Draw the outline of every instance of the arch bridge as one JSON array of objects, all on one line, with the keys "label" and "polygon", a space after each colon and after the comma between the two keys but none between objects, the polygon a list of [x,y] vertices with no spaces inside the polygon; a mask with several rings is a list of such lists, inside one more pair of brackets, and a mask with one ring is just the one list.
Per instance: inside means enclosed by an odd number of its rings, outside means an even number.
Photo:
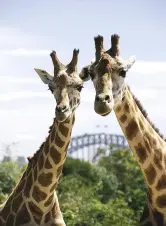
[{"label": "arch bridge", "polygon": [[111,145],[113,148],[114,149],[124,149],[128,148],[128,145],[126,140],[124,136],[115,134],[101,133],[87,134],[87,133],[82,135],[73,137],[71,139],[68,151],[68,155],[75,158],[80,158],[84,160],[92,161],[93,157],[96,153],[99,148],[108,149]]}]

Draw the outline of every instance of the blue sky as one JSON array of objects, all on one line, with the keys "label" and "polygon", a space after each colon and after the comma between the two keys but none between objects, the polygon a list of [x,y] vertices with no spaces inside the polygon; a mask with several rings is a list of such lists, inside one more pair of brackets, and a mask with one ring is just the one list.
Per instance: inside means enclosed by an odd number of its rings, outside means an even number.
[{"label": "blue sky", "polygon": [[[79,61],[79,70],[83,66],[89,63],[94,56],[94,44],[93,37],[98,34],[104,35],[106,49],[110,47],[110,35],[117,32],[121,37],[120,42],[121,52],[121,56],[125,58],[131,55],[136,55],[137,59],[136,63],[128,74],[128,83],[132,90],[141,101],[148,112],[150,117],[163,133],[166,135],[166,130],[163,123],[166,118],[165,114],[166,110],[164,95],[166,95],[166,49],[165,45],[166,35],[166,15],[164,11],[166,7],[165,1],[116,1],[107,0],[97,1],[79,0],[43,1],[35,0],[23,1],[1,0],[0,17],[0,99],[0,134],[1,132],[0,144],[4,143],[19,142],[18,149],[19,153],[26,156],[32,154],[36,150],[47,135],[48,129],[52,122],[54,115],[55,101],[47,89],[34,72],[33,68],[36,67],[42,68],[52,72],[53,68],[49,54],[52,49],[56,50],[61,61],[65,63],[69,62],[74,48],[80,48]],[[76,114],[76,123],[73,131],[73,135],[91,132],[100,132],[105,130],[111,133],[122,133],[113,114],[103,118],[94,113],[93,107],[94,91],[91,83],[88,81],[82,93],[82,101]],[[101,128],[96,129],[96,124],[100,124]],[[104,128],[104,124],[108,124],[108,129]]]}]

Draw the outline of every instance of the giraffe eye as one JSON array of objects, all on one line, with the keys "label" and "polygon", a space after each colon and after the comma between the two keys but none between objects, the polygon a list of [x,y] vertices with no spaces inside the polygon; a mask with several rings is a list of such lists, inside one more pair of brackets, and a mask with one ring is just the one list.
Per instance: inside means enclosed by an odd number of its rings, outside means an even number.
[{"label": "giraffe eye", "polygon": [[85,88],[81,85],[76,88],[80,93],[82,89],[83,88]]},{"label": "giraffe eye", "polygon": [[120,76],[125,78],[126,76],[126,71],[125,70],[121,70],[119,73]]}]

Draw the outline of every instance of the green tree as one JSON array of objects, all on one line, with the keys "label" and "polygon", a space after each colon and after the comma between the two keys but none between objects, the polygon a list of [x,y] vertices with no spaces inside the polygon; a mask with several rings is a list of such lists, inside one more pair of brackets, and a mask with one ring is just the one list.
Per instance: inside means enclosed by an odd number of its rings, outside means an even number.
[{"label": "green tree", "polygon": [[[137,226],[143,208],[146,195],[146,188],[142,174],[137,164],[129,150],[120,150],[110,151],[110,155],[108,156],[101,157],[101,153],[103,154],[106,150],[103,150],[97,158],[97,162],[93,164],[76,159],[68,158],[65,163],[62,176],[57,187],[57,191],[61,209],[63,213],[66,222],[68,226],[89,226],[93,225],[98,226]],[[21,176],[26,167],[19,169],[16,163],[8,162],[0,163],[0,203],[5,200],[10,193]]]},{"label": "green tree", "polygon": [[107,172],[115,174],[118,179],[119,185],[117,192],[118,197],[124,197],[130,208],[132,208],[139,219],[141,213],[142,213],[146,198],[147,187],[146,187],[142,173],[135,159],[130,150],[116,150],[112,152],[111,152],[109,156],[102,157],[99,161],[98,165],[106,168]]},{"label": "green tree", "polygon": [[16,184],[20,176],[20,170],[17,163],[15,162],[1,162],[0,165],[0,204],[4,201],[5,201],[7,197],[12,191],[12,190]]},{"label": "green tree", "polygon": [[134,216],[134,211],[128,207],[128,205],[123,198],[120,199],[118,198],[114,199],[112,199],[106,204],[101,203],[97,200],[92,200],[91,204],[90,202],[89,202],[81,208],[80,213],[80,217],[77,221],[76,226],[83,226],[81,225],[89,226],[93,225],[100,226],[111,226],[109,225],[118,226],[135,226],[138,224],[137,223]]},{"label": "green tree", "polygon": [[[84,182],[86,186],[90,186],[94,193],[94,195],[98,196],[102,202],[106,202],[109,198],[115,197],[115,193],[117,188],[118,188],[118,182],[117,178],[114,174],[110,172],[109,175],[105,167],[103,167],[96,165],[90,164],[92,163],[82,161],[78,159],[67,158],[67,159],[64,166],[63,173],[63,177],[70,175],[75,176],[73,177],[78,178]],[[61,186],[57,188],[60,190]]]},{"label": "green tree", "polygon": [[4,193],[5,194],[9,194],[11,192],[17,181],[19,176],[20,176],[20,171],[18,166],[17,163],[13,162],[2,162],[0,165],[0,192]]}]

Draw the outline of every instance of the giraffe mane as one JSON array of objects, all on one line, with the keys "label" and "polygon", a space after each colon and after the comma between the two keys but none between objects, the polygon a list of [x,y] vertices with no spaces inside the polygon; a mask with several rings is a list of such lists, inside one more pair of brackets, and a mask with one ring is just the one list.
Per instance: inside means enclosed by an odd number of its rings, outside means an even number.
[{"label": "giraffe mane", "polygon": [[[34,154],[35,155],[27,157],[28,163],[33,165],[36,161],[40,155],[41,151],[42,152],[44,144],[45,144],[47,137],[44,142],[43,142],[39,148]],[[55,118],[53,119],[53,123],[49,128],[48,134],[50,134],[51,131],[54,124]]]},{"label": "giraffe mane", "polygon": [[149,120],[148,114],[141,103],[135,96],[131,91],[130,87],[128,86],[129,91],[130,91],[132,96],[138,107],[141,112],[146,119],[150,124],[152,127],[163,140],[166,141],[166,139],[163,134],[161,134],[159,130],[150,119]]},{"label": "giraffe mane", "polygon": [[30,164],[34,164],[36,161],[40,153],[45,142],[43,142],[39,148],[34,154],[35,155],[27,157],[27,159]]}]

